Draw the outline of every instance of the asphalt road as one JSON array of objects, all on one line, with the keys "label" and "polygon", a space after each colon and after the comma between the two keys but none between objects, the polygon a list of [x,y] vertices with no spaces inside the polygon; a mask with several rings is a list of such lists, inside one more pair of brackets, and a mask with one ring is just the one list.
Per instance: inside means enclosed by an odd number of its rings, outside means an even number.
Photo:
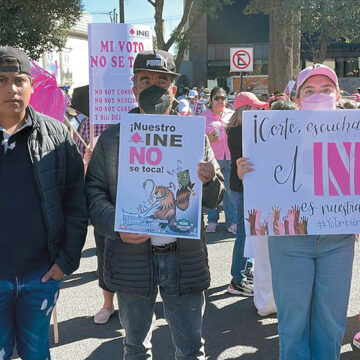
[{"label": "asphalt road", "polygon": [[[278,350],[277,320],[275,316],[264,318],[257,316],[252,298],[234,296],[227,294],[226,290],[230,277],[230,269],[234,237],[225,231],[225,227],[222,222],[219,230],[214,234],[208,236],[209,259],[212,278],[211,288],[206,292],[207,304],[204,320],[204,335],[208,359],[214,359],[277,360]],[[89,227],[88,237],[83,253],[80,267],[76,273],[67,277],[63,283],[57,307],[59,327],[59,344],[53,344],[53,330],[51,326],[51,351],[53,360],[95,360],[122,359],[123,349],[122,343],[123,333],[117,317],[117,312],[113,315],[109,323],[105,325],[94,325],[93,316],[100,308],[102,304],[102,295],[97,283],[96,266],[96,253],[93,235],[93,229]],[[347,319],[347,327],[342,350],[341,360],[360,359],[360,350],[353,348],[351,344],[354,333],[360,330],[360,325],[358,318],[360,303],[359,244],[357,244],[350,300]],[[157,319],[155,329],[153,333],[153,352],[155,360],[172,360],[174,352],[169,331],[165,321],[162,308],[161,299],[158,299],[155,310]]]}]

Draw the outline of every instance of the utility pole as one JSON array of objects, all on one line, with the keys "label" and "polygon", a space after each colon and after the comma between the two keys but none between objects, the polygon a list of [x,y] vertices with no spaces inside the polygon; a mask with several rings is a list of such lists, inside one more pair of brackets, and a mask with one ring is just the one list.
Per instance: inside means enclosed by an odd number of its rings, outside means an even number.
[{"label": "utility pole", "polygon": [[119,17],[120,23],[124,23],[125,22],[124,19],[124,0],[119,0],[119,15],[120,15]]}]

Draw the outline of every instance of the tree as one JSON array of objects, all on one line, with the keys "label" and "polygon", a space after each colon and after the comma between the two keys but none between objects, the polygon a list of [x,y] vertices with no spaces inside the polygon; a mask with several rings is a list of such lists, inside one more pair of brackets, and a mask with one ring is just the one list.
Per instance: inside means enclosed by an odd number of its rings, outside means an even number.
[{"label": "tree", "polygon": [[259,13],[263,13],[269,16],[269,92],[282,91],[286,87],[288,80],[295,79],[300,69],[300,47],[301,43],[300,22],[301,21],[299,2],[296,0],[272,0],[266,3],[261,0],[250,0],[249,4],[244,11],[248,14]]},{"label": "tree", "polygon": [[331,41],[339,41],[354,42],[360,40],[360,5],[358,1],[350,2],[343,0],[302,0],[302,15],[301,28],[304,35],[303,39],[310,51],[312,61],[316,63],[322,63],[325,59],[328,46]]},{"label": "tree", "polygon": [[312,61],[322,63],[325,59],[328,46],[331,41],[344,40],[348,42],[360,41],[360,4],[355,1],[351,2],[344,0],[273,0],[266,2],[262,0],[250,0],[249,4],[246,9],[246,13],[250,14],[257,13],[263,13],[269,15],[270,23],[269,87],[271,91],[281,90],[288,80],[293,79],[300,68],[299,63],[301,38],[310,51]]},{"label": "tree", "polygon": [[224,5],[229,5],[233,4],[234,0],[184,0],[184,9],[182,17],[169,39],[165,43],[164,34],[164,30],[163,9],[165,0],[147,0],[154,8],[155,12],[154,16],[155,20],[155,30],[157,42],[157,48],[168,51],[173,44],[177,44],[178,50],[176,58],[176,65],[177,69],[180,69],[180,65],[183,59],[186,50],[188,49],[190,36],[196,29],[199,19],[206,14],[215,19],[217,11],[221,10]]},{"label": "tree", "polygon": [[64,47],[66,42],[68,29],[76,23],[80,17],[82,8],[81,0],[48,0],[44,1],[24,0],[0,0],[0,44],[17,47],[24,49],[32,59],[36,60],[40,57],[42,53],[55,49],[60,50]]}]

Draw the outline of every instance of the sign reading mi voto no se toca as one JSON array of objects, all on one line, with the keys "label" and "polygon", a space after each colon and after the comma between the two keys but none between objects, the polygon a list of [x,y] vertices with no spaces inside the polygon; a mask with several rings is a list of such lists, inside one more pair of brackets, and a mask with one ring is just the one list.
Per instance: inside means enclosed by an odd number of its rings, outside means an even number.
[{"label": "sign reading mi voto no se toca", "polygon": [[245,217],[246,235],[261,235],[352,234],[359,233],[360,225],[360,112],[356,110],[296,110],[294,111],[247,111],[243,113],[243,156],[249,158],[254,165],[254,171],[244,175]]},{"label": "sign reading mi voto no se toca", "polygon": [[90,116],[90,123],[95,124],[112,124],[119,123],[123,114],[128,112],[137,105],[135,97],[132,92],[133,82],[133,63],[138,53],[144,50],[150,50],[153,48],[151,31],[149,26],[142,25],[122,24],[111,23],[107,24],[95,24],[88,24],[89,52],[89,94]]},{"label": "sign reading mi voto no se toca", "polygon": [[171,237],[192,238],[200,239],[202,192],[202,184],[197,175],[198,163],[203,160],[205,137],[205,118],[200,116],[176,116],[133,114],[125,114],[120,124],[119,164],[115,222],[115,231],[119,231]]}]

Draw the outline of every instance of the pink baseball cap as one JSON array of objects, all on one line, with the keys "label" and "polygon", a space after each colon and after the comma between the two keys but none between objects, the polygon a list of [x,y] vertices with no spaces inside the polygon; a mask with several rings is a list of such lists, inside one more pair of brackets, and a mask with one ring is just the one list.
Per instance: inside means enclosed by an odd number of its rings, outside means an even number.
[{"label": "pink baseball cap", "polygon": [[234,108],[236,109],[243,106],[248,105],[252,107],[261,108],[267,108],[269,107],[269,103],[260,101],[256,96],[256,95],[250,92],[241,92],[235,97],[234,104]]},{"label": "pink baseball cap", "polygon": [[312,76],[317,75],[322,75],[326,76],[331,80],[338,86],[338,79],[336,74],[332,69],[325,65],[321,64],[315,64],[313,65],[308,67],[302,70],[299,74],[297,80],[297,87],[296,89],[298,93],[300,87],[303,85],[306,80]]}]

